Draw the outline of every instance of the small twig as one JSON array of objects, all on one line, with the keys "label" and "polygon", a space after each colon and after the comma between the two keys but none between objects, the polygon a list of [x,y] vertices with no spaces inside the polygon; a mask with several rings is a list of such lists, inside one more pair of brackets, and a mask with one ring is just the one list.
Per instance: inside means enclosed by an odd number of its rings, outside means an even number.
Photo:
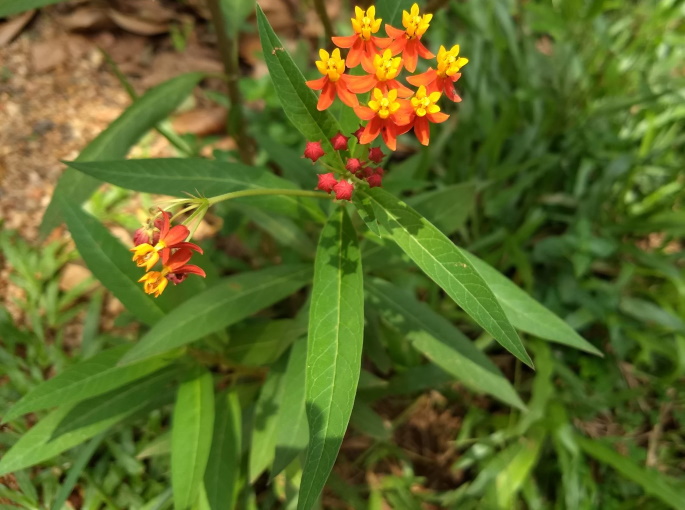
[{"label": "small twig", "polygon": [[325,7],[323,0],[314,0],[314,6],[317,13],[323,25],[325,38],[327,42],[330,42],[333,32],[332,24]]},{"label": "small twig", "polygon": [[667,393],[667,397],[669,400],[663,403],[660,408],[657,422],[649,434],[647,455],[646,462],[647,467],[658,467],[658,456],[657,454],[659,442],[663,433],[664,424],[673,407],[672,399],[674,398],[674,392],[672,387]]}]

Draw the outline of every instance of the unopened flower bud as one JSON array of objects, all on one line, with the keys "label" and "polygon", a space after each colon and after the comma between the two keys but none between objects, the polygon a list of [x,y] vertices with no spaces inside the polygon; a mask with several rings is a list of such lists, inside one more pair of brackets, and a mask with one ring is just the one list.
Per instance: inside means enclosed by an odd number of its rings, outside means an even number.
[{"label": "unopened flower bud", "polygon": [[360,125],[360,126],[357,130],[353,132],[353,135],[357,138],[358,142],[360,142],[360,138],[365,128],[363,128],[365,127]]},{"label": "unopened flower bud", "polygon": [[351,200],[352,194],[354,190],[354,185],[346,180],[342,180],[334,186],[333,191],[337,200]]},{"label": "unopened flower bud", "polygon": [[374,170],[376,174],[382,177],[384,176],[385,172],[385,170],[384,169],[380,167],[376,167]]},{"label": "unopened flower bud", "polygon": [[369,159],[375,163],[379,164],[382,160],[384,156],[384,154],[380,148],[381,147],[374,147],[369,150],[369,156],[368,154]]},{"label": "unopened flower bud", "polygon": [[304,152],[304,157],[309,159],[313,162],[315,162],[321,157],[325,155],[325,153],[322,147],[320,142],[306,142],[306,146]]},{"label": "unopened flower bud", "polygon": [[328,173],[324,174],[318,174],[318,180],[317,189],[330,193],[338,183],[338,182],[333,173]]},{"label": "unopened flower bud", "polygon": [[150,244],[150,237],[146,228],[141,227],[135,231],[133,236],[133,240],[134,246],[138,246],[142,244]]},{"label": "unopened flower bud", "polygon": [[371,176],[375,173],[373,168],[369,167],[364,167],[363,170],[364,177],[367,178]]},{"label": "unopened flower bud", "polygon": [[346,137],[340,132],[330,139],[332,145],[335,150],[348,150],[348,143],[349,137]]},{"label": "unopened flower bud", "polygon": [[186,273],[171,273],[166,275],[167,280],[175,285],[177,285],[182,282],[187,278],[188,274]]},{"label": "unopened flower bud", "polygon": [[355,174],[360,170],[362,169],[362,165],[361,161],[357,158],[349,158],[347,161],[345,168],[352,173]]},{"label": "unopened flower bud", "polygon": [[381,187],[382,185],[382,176],[376,173],[370,176],[366,179],[367,182],[371,188],[377,187]]}]

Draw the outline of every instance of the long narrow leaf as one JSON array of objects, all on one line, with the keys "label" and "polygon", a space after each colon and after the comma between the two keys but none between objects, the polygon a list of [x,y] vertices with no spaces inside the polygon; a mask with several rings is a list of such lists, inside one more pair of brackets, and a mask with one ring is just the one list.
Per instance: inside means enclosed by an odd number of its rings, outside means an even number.
[{"label": "long narrow leaf", "polygon": [[374,308],[379,310],[391,324],[407,335],[413,346],[433,362],[447,372],[473,390],[490,394],[511,405],[522,409],[526,408],[516,391],[495,365],[467,338],[450,323],[424,303],[418,301],[408,292],[380,279],[375,279],[364,282],[368,297]]},{"label": "long narrow leaf", "polygon": [[154,326],[122,359],[121,364],[127,364],[146,359],[192,342],[237,322],[285,298],[309,282],[311,277],[311,268],[307,265],[284,265],[251,272],[243,273],[224,279],[209,289],[185,302],[177,308],[167,317]]},{"label": "long narrow leaf", "polygon": [[322,232],[317,249],[310,312],[306,375],[306,407],[310,434],[309,445],[303,471],[298,504],[298,510],[308,510],[315,504],[332,469],[352,412],[360,371],[363,331],[363,277],[357,235],[344,209],[340,207],[334,211]]},{"label": "long narrow leaf", "polygon": [[403,251],[461,307],[482,327],[502,345],[523,362],[532,367],[532,362],[515,330],[509,321],[497,299],[482,277],[458,247],[434,226],[414,210],[392,195],[380,188],[374,188],[365,193],[370,198],[379,222]]},{"label": "long narrow leaf", "polygon": [[[204,76],[204,73],[189,73],[174,78],[151,89],[134,102],[84,149],[78,157],[78,161],[112,160],[125,157],[129,150],[142,136],[159,122],[171,114],[192,91]],[[42,235],[46,235],[62,221],[61,209],[62,199],[76,206],[87,200],[100,184],[100,181],[68,168],[60,178],[53,194],[53,198],[44,215],[40,229]]]},{"label": "long narrow leaf", "polygon": [[197,500],[205,472],[212,442],[212,434],[214,426],[214,395],[212,374],[203,369],[196,377],[182,383],[179,389],[173,413],[171,447],[171,475],[175,510],[186,510]]}]

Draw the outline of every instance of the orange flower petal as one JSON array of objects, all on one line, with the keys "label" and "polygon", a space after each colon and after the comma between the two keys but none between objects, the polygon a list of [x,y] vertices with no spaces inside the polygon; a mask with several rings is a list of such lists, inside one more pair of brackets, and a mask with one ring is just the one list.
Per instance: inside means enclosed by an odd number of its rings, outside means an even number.
[{"label": "orange flower petal", "polygon": [[344,104],[353,108],[359,106],[358,98],[353,93],[349,91],[347,86],[345,82],[340,80],[334,84],[338,96]]},{"label": "orange flower petal", "polygon": [[429,144],[430,130],[428,120],[424,117],[417,117],[414,122],[414,132],[417,138],[421,144],[426,146]]},{"label": "orange flower petal", "polygon": [[325,85],[327,80],[329,79],[328,76],[324,76],[320,78],[315,80],[306,81],[306,85],[310,88],[314,90],[321,90]]},{"label": "orange flower petal", "polygon": [[381,131],[382,136],[385,143],[390,150],[395,151],[396,149],[396,144],[397,130],[395,124],[391,122],[384,125]]},{"label": "orange flower petal", "polygon": [[347,83],[347,88],[352,92],[356,94],[366,93],[375,87],[378,82],[377,77],[373,74],[369,74],[363,76],[343,75],[343,77]]},{"label": "orange flower petal", "polygon": [[176,225],[169,230],[166,235],[160,235],[160,239],[167,247],[173,248],[177,244],[183,241],[187,238],[189,234],[189,230],[186,226],[182,225]]},{"label": "orange flower petal", "polygon": [[421,40],[416,39],[416,48],[417,46],[418,53],[422,58],[427,59],[431,59],[435,58],[435,55],[428,50],[420,41]]},{"label": "orange flower petal", "polygon": [[434,69],[430,68],[425,72],[417,75],[409,76],[406,78],[409,83],[417,87],[424,86],[428,87],[432,83],[438,78],[437,73]]},{"label": "orange flower petal", "polygon": [[388,24],[385,25],[386,32],[390,38],[394,39],[398,39],[403,38],[406,40],[405,35],[405,31],[403,30],[398,29]]},{"label": "orange flower petal", "polygon": [[413,95],[414,93],[413,91],[402,84],[398,81],[393,79],[394,80],[387,80],[386,83],[387,87],[393,89],[397,90],[398,97],[403,98],[407,98]]},{"label": "orange flower petal", "polygon": [[359,106],[354,108],[355,114],[362,120],[371,120],[376,118],[376,112],[365,106]]},{"label": "orange flower petal", "polygon": [[376,139],[381,130],[382,122],[380,118],[375,115],[367,125],[361,135],[360,140],[360,144],[367,144],[371,142]]},{"label": "orange flower petal", "polygon": [[361,61],[363,52],[363,41],[358,36],[347,55],[346,62],[346,66],[349,68],[353,68],[359,65]]},{"label": "orange flower petal", "polygon": [[329,81],[324,87],[320,96],[317,104],[317,108],[319,111],[323,111],[330,107],[334,101],[336,90],[335,84]]},{"label": "orange flower petal", "polygon": [[332,37],[332,42],[340,48],[348,48],[352,47],[357,40],[359,40],[359,36],[356,34],[348,36],[336,36]]},{"label": "orange flower petal", "polygon": [[435,113],[429,113],[425,116],[430,122],[435,123],[441,123],[446,121],[449,117],[450,116],[442,112],[437,112]]}]

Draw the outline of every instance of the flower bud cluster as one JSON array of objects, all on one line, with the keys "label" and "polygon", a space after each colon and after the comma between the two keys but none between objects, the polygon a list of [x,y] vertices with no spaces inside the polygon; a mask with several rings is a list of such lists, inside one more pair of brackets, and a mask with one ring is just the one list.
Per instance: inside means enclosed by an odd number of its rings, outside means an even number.
[{"label": "flower bud cluster", "polygon": [[[370,187],[381,187],[385,172],[381,167],[372,165],[380,165],[385,155],[379,147],[368,148],[362,147],[361,154],[368,152],[366,158],[348,157],[350,137],[345,136],[340,132],[330,139],[331,145],[335,151],[344,152],[341,156],[346,162],[344,171],[336,169],[332,172],[318,174],[318,181],[316,189],[329,193],[334,193],[336,200],[351,200],[355,186],[365,183]],[[326,155],[320,141],[307,141],[303,156],[315,163],[322,157]],[[352,134],[359,140],[363,127],[361,127]]]}]

